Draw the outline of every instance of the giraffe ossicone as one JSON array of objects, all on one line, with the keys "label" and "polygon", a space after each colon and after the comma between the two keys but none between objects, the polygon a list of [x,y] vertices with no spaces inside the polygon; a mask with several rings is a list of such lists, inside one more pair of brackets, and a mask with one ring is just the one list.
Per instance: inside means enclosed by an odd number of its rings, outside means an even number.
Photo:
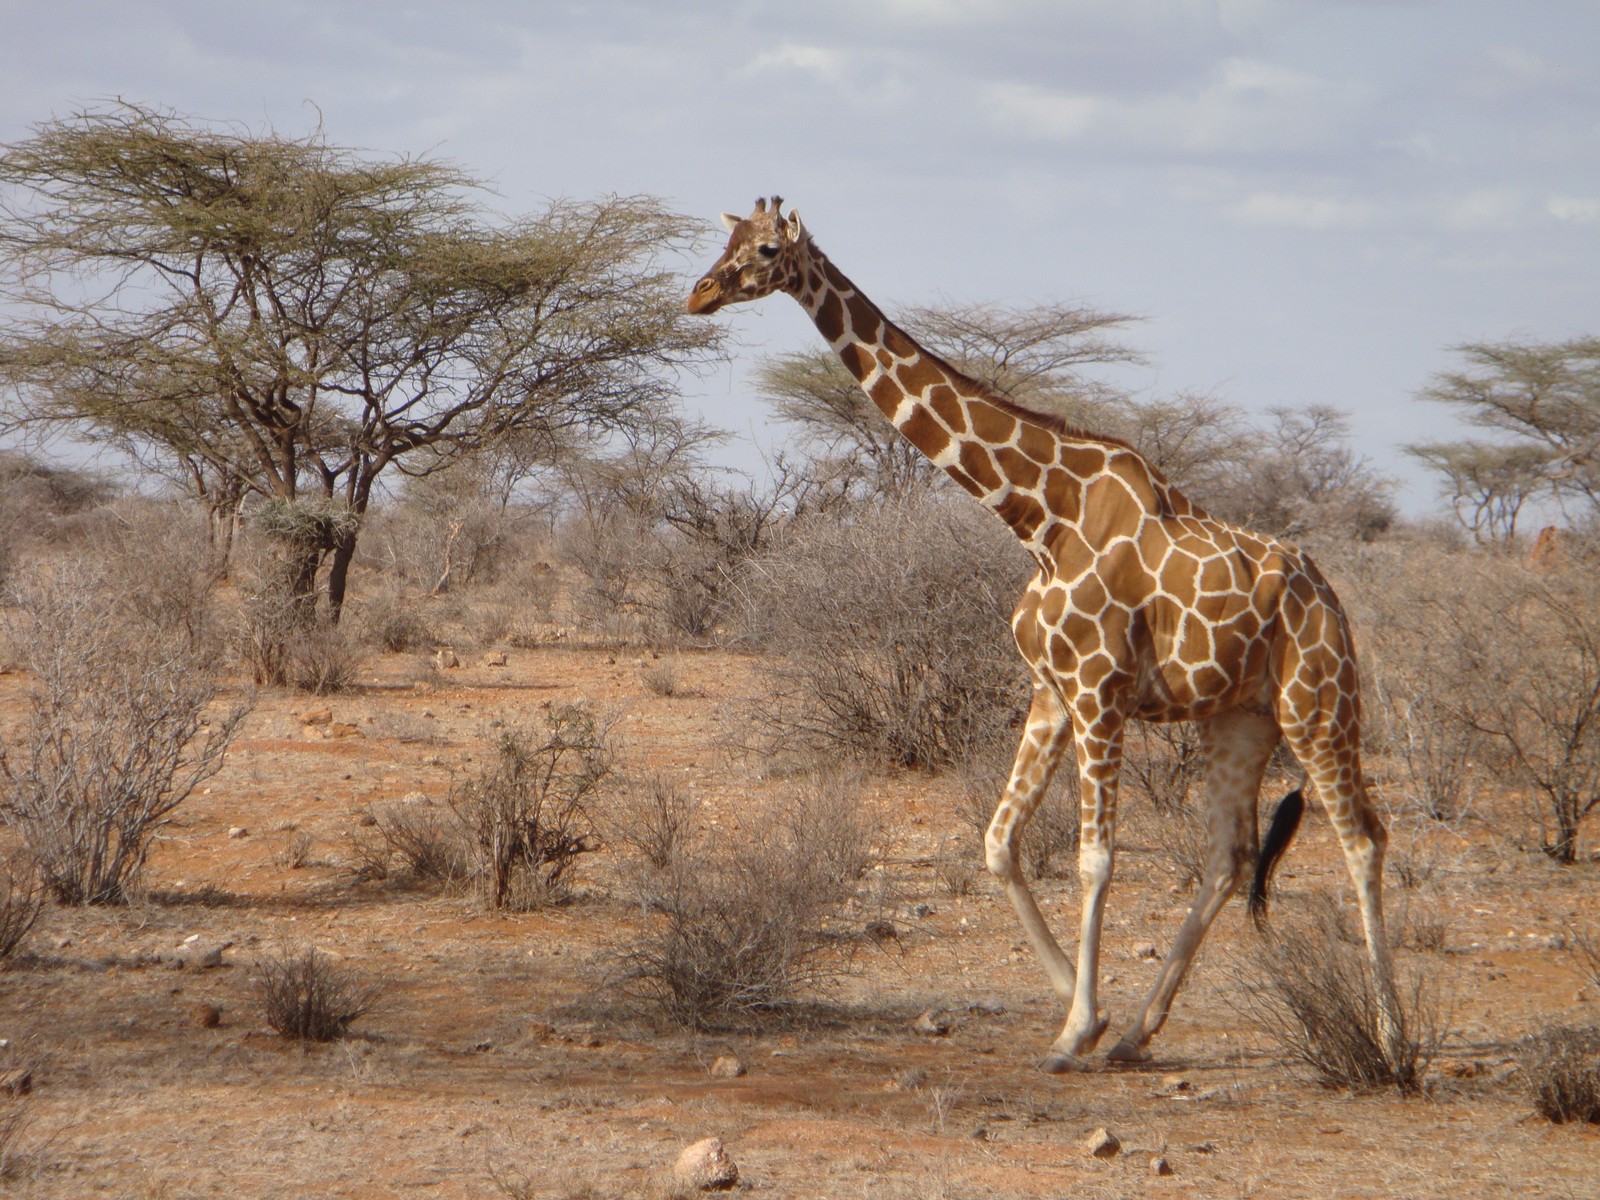
[{"label": "giraffe ossicone", "polygon": [[[730,235],[726,248],[688,297],[688,311],[701,314],[782,291],[794,297],[875,405],[915,447],[1010,527],[1039,565],[1012,617],[1013,635],[1033,677],[1034,695],[1013,769],[986,835],[986,865],[1001,883],[1068,1017],[1043,1066],[1053,1072],[1081,1067],[1107,1027],[1097,994],[1101,929],[1115,855],[1114,828],[1124,729],[1128,720],[1195,722],[1205,760],[1209,842],[1203,881],[1150,992],[1108,1056],[1112,1061],[1144,1061],[1210,923],[1256,864],[1252,906],[1260,905],[1271,863],[1292,833],[1293,820],[1278,822],[1257,865],[1257,797],[1268,762],[1280,740],[1287,741],[1338,835],[1355,888],[1380,996],[1379,1033],[1396,1068],[1406,1059],[1380,896],[1385,830],[1367,795],[1360,762],[1358,673],[1348,622],[1332,589],[1308,557],[1287,544],[1231,526],[1199,509],[1126,443],[1079,430],[995,394],[912,341],[821,252],[797,216],[773,196],[743,218],[724,213]],[[1021,872],[1020,838],[1070,745],[1080,777],[1082,909],[1075,960],[1058,945]]]}]

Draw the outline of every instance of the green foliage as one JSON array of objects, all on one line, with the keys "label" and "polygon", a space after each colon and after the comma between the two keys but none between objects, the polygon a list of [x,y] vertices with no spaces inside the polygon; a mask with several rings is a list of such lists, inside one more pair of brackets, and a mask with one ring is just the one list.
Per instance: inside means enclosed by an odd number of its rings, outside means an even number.
[{"label": "green foliage", "polygon": [[1442,491],[1463,524],[1481,540],[1508,542],[1516,535],[1516,519],[1526,501],[1541,494],[1600,516],[1600,338],[1589,336],[1554,342],[1515,340],[1457,346],[1467,365],[1462,370],[1439,373],[1419,398],[1454,408],[1466,422],[1490,433],[1490,439],[1416,444],[1409,451],[1443,476]]},{"label": "green foliage", "polygon": [[[231,512],[245,493],[285,503],[315,495],[328,511],[363,515],[384,472],[427,473],[465,452],[521,437],[549,444],[567,435],[589,440],[656,414],[674,399],[676,371],[703,361],[717,346],[718,326],[686,318],[668,256],[692,236],[694,226],[645,196],[556,203],[535,217],[502,218],[475,201],[476,180],[428,160],[374,158],[328,144],[319,131],[299,139],[202,124],[158,110],[122,104],[41,125],[33,138],[0,149],[0,182],[18,197],[0,216],[0,266],[21,280],[19,303],[0,324],[0,385],[10,392],[6,416],[58,427],[133,455],[218,510]],[[337,613],[356,536],[352,527],[307,544],[330,555],[329,606]]]}]

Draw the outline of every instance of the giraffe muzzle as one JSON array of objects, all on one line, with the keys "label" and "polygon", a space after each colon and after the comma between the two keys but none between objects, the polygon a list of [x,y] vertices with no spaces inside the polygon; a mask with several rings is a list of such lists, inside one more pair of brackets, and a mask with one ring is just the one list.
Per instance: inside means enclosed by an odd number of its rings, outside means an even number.
[{"label": "giraffe muzzle", "polygon": [[688,298],[686,307],[689,314],[704,315],[714,312],[722,303],[721,289],[717,281],[707,275],[700,280]]}]

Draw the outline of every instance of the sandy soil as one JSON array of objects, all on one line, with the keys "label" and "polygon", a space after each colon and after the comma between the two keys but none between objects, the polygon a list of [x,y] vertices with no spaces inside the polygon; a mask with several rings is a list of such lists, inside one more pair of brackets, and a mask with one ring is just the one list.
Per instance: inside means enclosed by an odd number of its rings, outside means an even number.
[{"label": "sandy soil", "polygon": [[[914,775],[871,778],[865,787],[889,834],[889,861],[877,884],[900,936],[864,948],[851,975],[805,1020],[716,1036],[688,1034],[618,1006],[603,984],[606,955],[645,920],[602,853],[581,864],[582,901],[551,911],[501,916],[468,897],[356,879],[354,843],[368,805],[417,793],[442,798],[453,771],[481,754],[491,720],[520,720],[547,703],[582,699],[619,715],[625,770],[668,772],[727,823],[785,787],[726,750],[725,731],[753,680],[749,662],[723,652],[676,657],[683,694],[662,698],[645,685],[638,651],[514,649],[504,669],[473,662],[431,678],[414,655],[375,660],[359,689],[324,701],[282,692],[263,694],[223,772],[177,814],[148,865],[148,896],[125,910],[48,911],[20,965],[0,975],[0,1064],[31,1067],[34,1086],[0,1192],[31,1197],[656,1197],[679,1150],[702,1136],[722,1137],[752,1195],[778,1197],[1600,1197],[1600,1127],[1555,1127],[1534,1115],[1511,1061],[1514,1042],[1533,1029],[1600,1016],[1558,941],[1564,930],[1600,919],[1597,864],[1562,871],[1482,824],[1441,852],[1428,884],[1393,901],[1442,931],[1442,947],[1407,956],[1447,997],[1451,1036],[1421,1098],[1328,1090],[1288,1063],[1239,1010],[1239,968],[1255,937],[1237,904],[1225,911],[1147,1067],[1048,1078],[1034,1067],[1063,1019],[1002,897],[986,877],[953,780]],[[264,1025],[251,971],[260,956],[309,943],[390,984],[382,1004],[343,1042],[308,1048],[287,1044]],[[1127,814],[1104,952],[1107,1007],[1124,1019],[1157,971],[1140,948],[1168,945],[1188,900],[1149,829]],[[1279,880],[1284,911],[1345,881],[1325,820],[1310,816]],[[934,862],[946,842],[964,845],[975,870],[971,894],[951,894]],[[1038,890],[1060,930],[1076,921],[1075,885],[1046,879]],[[911,1019],[933,1007],[952,1014],[946,1037],[915,1033]],[[1116,1158],[1092,1158],[1082,1144],[1100,1126],[1122,1140]],[[184,951],[223,944],[221,967],[172,966]],[[324,708],[346,736],[308,737],[301,717]],[[713,1077],[708,1066],[729,1053],[748,1067],[740,1078]],[[27,681],[0,678],[0,704],[15,712]],[[222,1010],[214,1029],[196,1023],[198,1005]]]}]

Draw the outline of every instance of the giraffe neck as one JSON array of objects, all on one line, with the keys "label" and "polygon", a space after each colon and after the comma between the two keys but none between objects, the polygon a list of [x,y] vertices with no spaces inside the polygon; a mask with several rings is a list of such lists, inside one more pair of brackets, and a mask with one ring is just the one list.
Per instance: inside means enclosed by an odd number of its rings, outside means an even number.
[{"label": "giraffe neck", "polygon": [[841,361],[875,405],[918,450],[1009,525],[1023,542],[1034,549],[1045,535],[1050,513],[1042,499],[1042,487],[1048,467],[1058,461],[1063,436],[1044,421],[1032,421],[911,339],[839,271],[813,243],[806,244],[807,255],[788,289],[806,310]]}]

